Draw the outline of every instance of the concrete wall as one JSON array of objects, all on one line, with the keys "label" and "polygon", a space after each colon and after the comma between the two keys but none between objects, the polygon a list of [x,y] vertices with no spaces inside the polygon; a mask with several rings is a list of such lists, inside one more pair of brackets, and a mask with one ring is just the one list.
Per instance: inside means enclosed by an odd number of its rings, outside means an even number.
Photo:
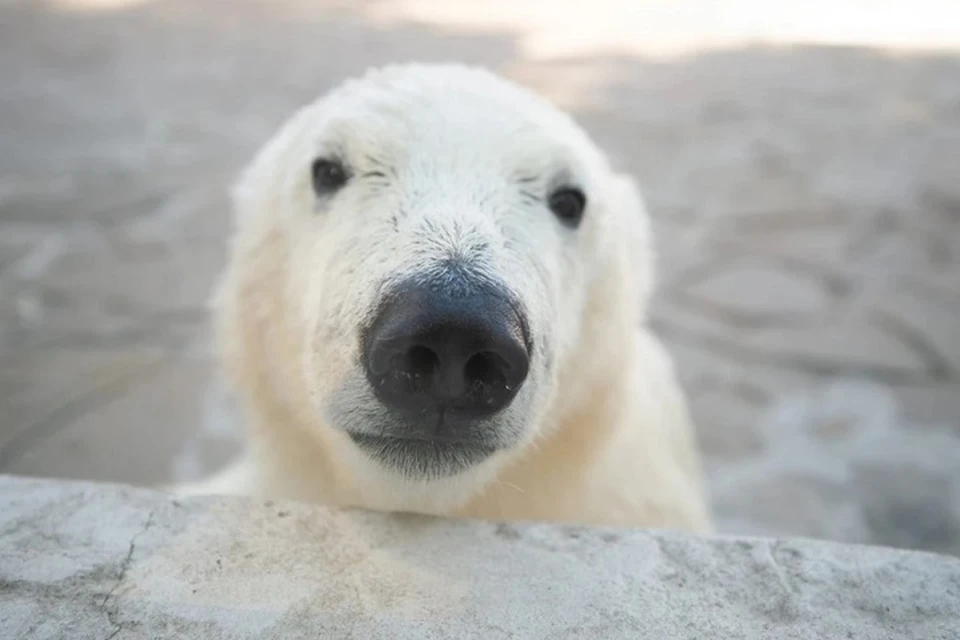
[{"label": "concrete wall", "polygon": [[960,636],[960,559],[933,554],[802,540],[699,538],[679,534],[447,521],[419,517],[333,511],[320,507],[229,499],[176,500],[160,493],[117,486],[0,477],[0,637],[21,640],[68,638],[132,639],[399,638],[729,638],[954,639]]}]

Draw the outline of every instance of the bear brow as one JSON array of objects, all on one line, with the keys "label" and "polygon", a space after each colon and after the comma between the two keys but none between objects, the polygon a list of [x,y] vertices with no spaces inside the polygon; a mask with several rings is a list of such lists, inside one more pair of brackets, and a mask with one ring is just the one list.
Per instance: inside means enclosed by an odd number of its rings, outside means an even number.
[{"label": "bear brow", "polygon": [[389,175],[395,179],[398,177],[395,168],[389,163],[381,158],[365,153],[364,158],[365,163],[373,167],[373,169],[362,174],[362,177],[386,179]]},{"label": "bear brow", "polygon": [[364,161],[368,164],[376,166],[379,168],[387,168],[388,163],[381,158],[370,154],[364,154]]},{"label": "bear brow", "polygon": [[520,189],[520,195],[534,202],[542,202],[545,200],[541,196],[530,191],[526,189]]}]

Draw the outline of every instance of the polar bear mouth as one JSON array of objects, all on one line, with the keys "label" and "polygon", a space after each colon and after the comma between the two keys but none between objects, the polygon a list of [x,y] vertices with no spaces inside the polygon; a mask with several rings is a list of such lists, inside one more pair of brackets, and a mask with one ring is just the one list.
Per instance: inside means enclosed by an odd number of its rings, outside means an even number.
[{"label": "polar bear mouth", "polygon": [[473,440],[385,436],[355,433],[349,433],[350,437],[359,448],[382,464],[401,472],[405,475],[419,477],[440,477],[453,475],[477,464],[495,453],[498,448],[489,443]]}]

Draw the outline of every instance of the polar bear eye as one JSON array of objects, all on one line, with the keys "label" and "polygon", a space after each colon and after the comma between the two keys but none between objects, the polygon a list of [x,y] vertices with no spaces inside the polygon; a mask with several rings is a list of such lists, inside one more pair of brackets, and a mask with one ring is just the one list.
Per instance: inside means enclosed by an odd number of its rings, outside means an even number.
[{"label": "polar bear eye", "polygon": [[349,176],[344,166],[339,162],[326,159],[318,159],[313,162],[312,169],[312,176],[313,188],[318,195],[327,195],[342,187],[347,181]]},{"label": "polar bear eye", "polygon": [[571,187],[564,187],[554,192],[549,199],[549,207],[558,218],[566,225],[573,227],[578,226],[582,218],[587,199],[581,190]]}]

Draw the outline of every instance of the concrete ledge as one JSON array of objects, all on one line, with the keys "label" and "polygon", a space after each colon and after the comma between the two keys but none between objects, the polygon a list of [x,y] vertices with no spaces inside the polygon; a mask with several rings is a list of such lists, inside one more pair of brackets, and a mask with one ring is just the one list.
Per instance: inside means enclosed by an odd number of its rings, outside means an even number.
[{"label": "concrete ledge", "polygon": [[914,638],[928,640],[957,638],[960,628],[960,560],[946,556],[800,540],[706,539],[672,534],[527,525],[518,526],[336,511],[296,504],[274,504],[238,499],[193,499],[180,502],[160,493],[123,487],[0,477],[0,637],[17,639],[242,638],[607,638],[739,638]]}]

